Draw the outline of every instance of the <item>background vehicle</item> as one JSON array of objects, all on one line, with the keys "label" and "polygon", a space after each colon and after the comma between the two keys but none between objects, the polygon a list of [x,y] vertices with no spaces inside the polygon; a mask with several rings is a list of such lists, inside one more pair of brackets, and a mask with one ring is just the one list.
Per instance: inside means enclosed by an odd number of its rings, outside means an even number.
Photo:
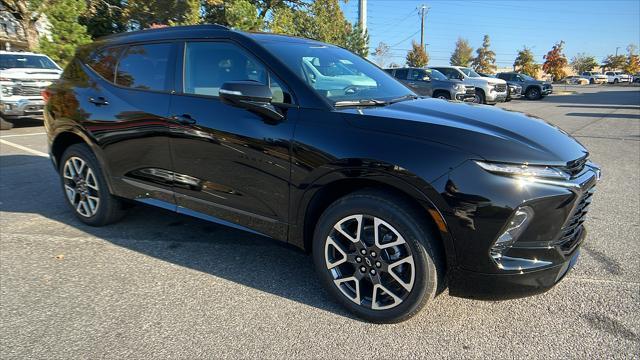
[{"label": "background vehicle", "polygon": [[429,68],[437,70],[448,78],[454,80],[461,80],[464,84],[474,85],[476,93],[474,102],[485,104],[494,104],[498,102],[505,102],[507,95],[507,87],[506,82],[500,79],[483,77],[476,73],[470,68],[451,66],[441,66],[437,67],[431,67]]},{"label": "background vehicle", "polygon": [[587,78],[580,76],[570,76],[566,77],[560,81],[562,83],[576,85],[584,85],[589,84],[589,80]]},{"label": "background vehicle", "polygon": [[608,76],[605,75],[594,71],[588,71],[580,74],[582,76],[589,80],[590,85],[591,84],[603,84],[607,82],[608,82]]},{"label": "background vehicle", "polygon": [[7,120],[14,120],[27,117],[34,118],[42,118],[44,104],[41,93],[46,87],[59,78],[62,72],[61,68],[46,55],[24,52],[14,52],[0,51],[0,116]]},{"label": "background vehicle", "polygon": [[436,70],[429,69],[409,68],[394,68],[384,70],[407,85],[420,95],[449,100],[468,101],[473,101],[475,98],[475,89],[473,85],[465,85],[461,80],[450,80],[445,76]]},{"label": "background vehicle", "polygon": [[626,74],[620,71],[608,71],[604,73],[606,75],[608,79],[608,83],[611,83],[616,84],[622,82],[627,82],[627,83],[631,82],[632,78],[632,76],[628,74]]},{"label": "background vehicle", "polygon": [[[546,291],[557,283],[576,262],[585,233],[582,225],[600,170],[588,160],[588,151],[572,137],[542,120],[495,108],[422,98],[370,62],[342,48],[310,40],[270,34],[235,32],[221,26],[207,25],[146,30],[107,37],[81,48],[60,81],[48,88],[45,118],[51,160],[57,169],[65,199],[78,220],[95,227],[116,221],[123,215],[122,198],[265,235],[311,251],[321,284],[345,307],[364,319],[377,322],[398,322],[412,316],[447,285],[452,295],[494,299],[519,297]],[[307,58],[317,59],[323,75],[332,77],[330,69],[348,62],[359,78],[340,90],[334,82],[319,82],[304,70]]]},{"label": "background vehicle", "polygon": [[507,100],[505,101],[510,101],[514,99],[519,99],[522,95],[522,86],[518,84],[514,83],[509,83],[508,81],[508,91]]},{"label": "background vehicle", "polygon": [[499,73],[495,76],[499,78],[514,84],[519,84],[522,88],[522,93],[527,99],[532,100],[540,99],[548,94],[552,93],[552,84],[537,80],[525,74],[511,72],[509,73]]}]

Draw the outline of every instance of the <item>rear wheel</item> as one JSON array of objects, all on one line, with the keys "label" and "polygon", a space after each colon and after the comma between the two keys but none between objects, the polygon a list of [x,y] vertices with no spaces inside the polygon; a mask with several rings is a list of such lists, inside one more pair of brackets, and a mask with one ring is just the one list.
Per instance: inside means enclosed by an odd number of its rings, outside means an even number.
[{"label": "rear wheel", "polygon": [[315,266],[325,287],[344,306],[358,316],[371,322],[386,323],[402,321],[416,314],[427,302],[435,296],[438,283],[437,259],[433,250],[433,237],[428,228],[410,205],[399,199],[381,192],[364,191],[348,195],[335,202],[322,215],[314,232],[313,255]]},{"label": "rear wheel", "polygon": [[104,175],[95,156],[86,144],[75,144],[67,148],[61,159],[59,171],[63,190],[68,203],[76,216],[84,223],[94,226],[102,226],[119,220],[124,213],[122,201],[110,194]]}]

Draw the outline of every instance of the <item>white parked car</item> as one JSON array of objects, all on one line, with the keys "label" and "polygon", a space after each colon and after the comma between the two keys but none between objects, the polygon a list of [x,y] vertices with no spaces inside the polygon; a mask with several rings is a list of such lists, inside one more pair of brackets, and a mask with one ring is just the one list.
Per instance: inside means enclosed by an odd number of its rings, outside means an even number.
[{"label": "white parked car", "polygon": [[588,79],[590,84],[603,84],[608,82],[608,78],[606,75],[593,71],[589,71],[581,73],[581,77],[582,76]]},{"label": "white parked car", "polygon": [[4,119],[8,120],[24,118],[42,118],[44,103],[41,93],[50,84],[60,78],[62,70],[52,59],[45,55],[27,52],[14,52],[0,51],[0,116]]},{"label": "white parked car", "polygon": [[632,80],[632,76],[628,74],[626,74],[620,71],[608,71],[604,74],[608,77],[608,83],[612,83],[616,84],[618,83],[625,82],[630,83]]}]

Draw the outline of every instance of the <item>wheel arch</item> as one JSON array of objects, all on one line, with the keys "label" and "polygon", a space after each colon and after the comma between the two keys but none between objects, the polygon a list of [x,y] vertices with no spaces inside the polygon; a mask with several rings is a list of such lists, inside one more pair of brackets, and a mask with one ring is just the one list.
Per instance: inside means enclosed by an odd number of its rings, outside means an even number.
[{"label": "wheel arch", "polygon": [[451,93],[449,90],[443,89],[438,89],[433,92],[433,96],[431,96],[435,98],[440,94],[444,94],[448,96],[450,100],[451,99],[452,99]]},{"label": "wheel arch", "polygon": [[350,193],[364,189],[375,189],[402,198],[424,214],[425,221],[433,231],[437,241],[436,247],[444,264],[445,269],[455,265],[455,251],[450,231],[440,210],[432,200],[437,194],[434,188],[429,189],[431,193],[429,196],[415,186],[402,178],[382,172],[369,173],[365,176],[354,176],[353,170],[338,170],[324,176],[309,186],[298,203],[292,207],[297,210],[297,216],[293,215],[296,222],[290,227],[289,242],[307,252],[312,249],[313,235],[318,220],[326,208],[338,199]]}]

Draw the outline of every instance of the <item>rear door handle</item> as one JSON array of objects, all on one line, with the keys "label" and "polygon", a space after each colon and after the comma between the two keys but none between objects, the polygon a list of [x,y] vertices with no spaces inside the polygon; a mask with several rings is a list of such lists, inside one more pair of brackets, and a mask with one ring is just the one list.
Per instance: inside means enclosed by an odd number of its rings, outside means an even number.
[{"label": "rear door handle", "polygon": [[191,125],[196,123],[196,120],[192,118],[189,114],[184,114],[180,115],[175,115],[171,118],[175,121],[183,125]]},{"label": "rear door handle", "polygon": [[108,105],[110,103],[103,97],[99,97],[95,98],[91,97],[87,100],[90,102],[98,106]]}]

